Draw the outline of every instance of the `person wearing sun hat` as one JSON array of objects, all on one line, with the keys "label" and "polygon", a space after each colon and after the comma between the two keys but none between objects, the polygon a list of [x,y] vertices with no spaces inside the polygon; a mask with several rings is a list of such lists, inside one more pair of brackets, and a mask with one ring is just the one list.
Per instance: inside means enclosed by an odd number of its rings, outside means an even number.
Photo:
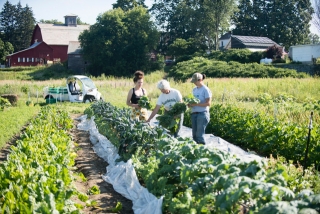
[{"label": "person wearing sun hat", "polygon": [[212,93],[208,87],[204,84],[203,80],[206,78],[205,74],[198,73],[194,73],[192,77],[191,82],[195,84],[196,88],[195,86],[192,91],[194,97],[199,99],[201,101],[198,103],[194,104],[190,104],[187,106],[191,108],[191,116],[192,132],[193,140],[195,141],[199,144],[205,144],[205,140],[204,138],[206,126],[207,126],[210,120],[210,115],[209,110],[210,104],[211,106]]}]

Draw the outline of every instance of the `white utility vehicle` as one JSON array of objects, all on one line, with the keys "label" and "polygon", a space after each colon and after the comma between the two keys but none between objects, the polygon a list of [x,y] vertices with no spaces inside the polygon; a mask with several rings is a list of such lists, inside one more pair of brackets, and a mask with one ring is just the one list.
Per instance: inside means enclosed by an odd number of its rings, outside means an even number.
[{"label": "white utility vehicle", "polygon": [[74,75],[67,78],[65,87],[45,87],[43,90],[43,96],[45,100],[46,98],[47,103],[50,103],[59,101],[82,102],[86,103],[96,101],[102,99],[101,94],[96,87],[94,83],[89,77],[81,75]]}]

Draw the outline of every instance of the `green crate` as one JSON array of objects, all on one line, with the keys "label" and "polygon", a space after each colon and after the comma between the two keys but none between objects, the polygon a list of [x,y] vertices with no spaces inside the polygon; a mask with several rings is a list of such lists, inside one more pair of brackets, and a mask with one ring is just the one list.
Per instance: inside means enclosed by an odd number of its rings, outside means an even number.
[{"label": "green crate", "polygon": [[52,98],[47,98],[46,101],[47,104],[55,103],[58,101],[56,99]]}]

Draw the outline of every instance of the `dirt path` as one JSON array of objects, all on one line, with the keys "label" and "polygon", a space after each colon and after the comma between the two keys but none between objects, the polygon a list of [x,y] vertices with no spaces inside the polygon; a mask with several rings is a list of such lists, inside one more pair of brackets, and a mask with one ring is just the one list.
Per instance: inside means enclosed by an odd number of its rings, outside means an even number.
[{"label": "dirt path", "polygon": [[109,164],[103,160],[103,159],[97,156],[93,150],[92,145],[89,138],[89,132],[76,129],[76,125],[80,122],[74,119],[82,115],[71,115],[74,120],[74,126],[71,133],[74,141],[78,144],[80,149],[77,152],[78,155],[76,159],[75,166],[77,168],[76,172],[82,172],[85,177],[87,178],[87,182],[74,182],[78,190],[84,193],[86,193],[92,186],[97,185],[100,190],[100,194],[96,195],[90,195],[90,200],[95,200],[98,204],[98,208],[91,207],[87,207],[82,211],[85,213],[111,213],[110,209],[114,208],[119,201],[122,205],[122,210],[117,213],[129,214],[133,213],[132,206],[132,202],[124,197],[113,189],[112,185],[103,180],[102,177],[106,172],[106,168]]}]

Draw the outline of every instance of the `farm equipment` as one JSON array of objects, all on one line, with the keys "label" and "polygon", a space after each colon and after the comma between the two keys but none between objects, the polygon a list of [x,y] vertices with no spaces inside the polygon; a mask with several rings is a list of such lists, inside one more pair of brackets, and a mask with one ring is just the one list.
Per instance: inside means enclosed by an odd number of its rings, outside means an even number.
[{"label": "farm equipment", "polygon": [[96,101],[102,99],[101,94],[96,87],[94,83],[89,77],[81,75],[75,75],[68,77],[66,80],[66,86],[64,87],[45,87],[43,90],[43,96],[47,103],[53,103],[59,101],[82,102],[86,103]]}]

